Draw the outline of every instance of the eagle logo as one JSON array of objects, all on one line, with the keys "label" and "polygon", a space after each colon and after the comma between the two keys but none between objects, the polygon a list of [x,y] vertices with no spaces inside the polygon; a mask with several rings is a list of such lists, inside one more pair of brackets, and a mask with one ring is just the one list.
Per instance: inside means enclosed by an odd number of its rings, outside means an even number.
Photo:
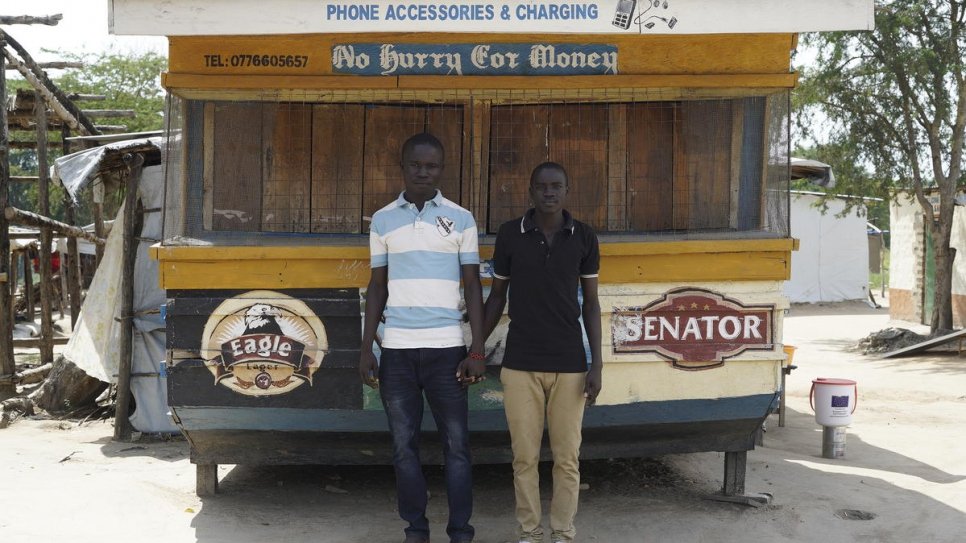
[{"label": "eagle logo", "polygon": [[259,396],[285,394],[302,385],[312,386],[312,376],[319,367],[328,349],[326,333],[321,320],[303,301],[274,291],[251,291],[223,301],[212,313],[203,333],[201,354],[217,385],[221,385],[241,394]]}]

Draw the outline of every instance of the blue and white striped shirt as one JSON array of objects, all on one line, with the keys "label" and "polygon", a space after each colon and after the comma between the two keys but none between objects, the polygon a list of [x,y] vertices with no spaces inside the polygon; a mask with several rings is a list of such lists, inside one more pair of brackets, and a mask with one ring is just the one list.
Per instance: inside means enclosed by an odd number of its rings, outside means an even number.
[{"label": "blue and white striped shirt", "polygon": [[371,268],[388,266],[388,298],[384,314],[386,321],[382,346],[388,348],[441,348],[465,345],[461,327],[462,314],[459,308],[460,298],[461,265],[479,264],[477,224],[470,212],[447,199],[437,190],[435,197],[425,203],[421,212],[414,204],[405,200],[402,193],[395,201],[373,214],[370,232]]}]

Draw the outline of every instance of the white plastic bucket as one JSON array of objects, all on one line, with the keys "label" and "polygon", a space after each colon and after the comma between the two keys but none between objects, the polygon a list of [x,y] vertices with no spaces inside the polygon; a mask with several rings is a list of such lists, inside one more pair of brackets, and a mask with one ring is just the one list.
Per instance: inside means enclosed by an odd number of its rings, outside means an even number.
[{"label": "white plastic bucket", "polygon": [[810,393],[810,404],[815,414],[816,420],[820,425],[829,427],[848,426],[852,421],[852,415],[855,410],[857,402],[857,384],[854,380],[833,378],[817,378],[812,381],[812,387]]}]

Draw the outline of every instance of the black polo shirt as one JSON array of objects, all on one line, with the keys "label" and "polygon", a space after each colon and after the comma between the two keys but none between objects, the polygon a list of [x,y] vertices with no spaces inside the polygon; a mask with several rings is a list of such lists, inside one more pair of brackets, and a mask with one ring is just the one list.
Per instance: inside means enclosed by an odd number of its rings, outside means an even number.
[{"label": "black polo shirt", "polygon": [[535,209],[530,209],[523,217],[504,223],[498,230],[492,268],[496,277],[509,280],[509,310],[510,322],[503,362],[504,367],[518,370],[567,373],[588,371],[580,322],[581,308],[578,302],[578,285],[581,277],[596,277],[599,270],[599,245],[594,231],[587,225],[576,220],[564,209],[565,224],[555,236],[552,246],[548,248],[545,237],[533,220]]}]

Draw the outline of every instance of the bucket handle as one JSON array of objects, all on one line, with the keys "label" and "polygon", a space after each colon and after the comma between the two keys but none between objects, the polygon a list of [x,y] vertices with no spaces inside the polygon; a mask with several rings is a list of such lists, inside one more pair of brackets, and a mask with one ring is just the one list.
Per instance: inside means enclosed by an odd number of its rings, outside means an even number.
[{"label": "bucket handle", "polygon": [[[813,382],[810,390],[809,397],[809,401],[811,409],[815,412],[814,403],[814,399],[815,383]],[[857,382],[854,386],[854,392],[853,399],[854,397],[853,406],[850,414],[854,414],[857,407],[858,398],[857,387]]]}]

